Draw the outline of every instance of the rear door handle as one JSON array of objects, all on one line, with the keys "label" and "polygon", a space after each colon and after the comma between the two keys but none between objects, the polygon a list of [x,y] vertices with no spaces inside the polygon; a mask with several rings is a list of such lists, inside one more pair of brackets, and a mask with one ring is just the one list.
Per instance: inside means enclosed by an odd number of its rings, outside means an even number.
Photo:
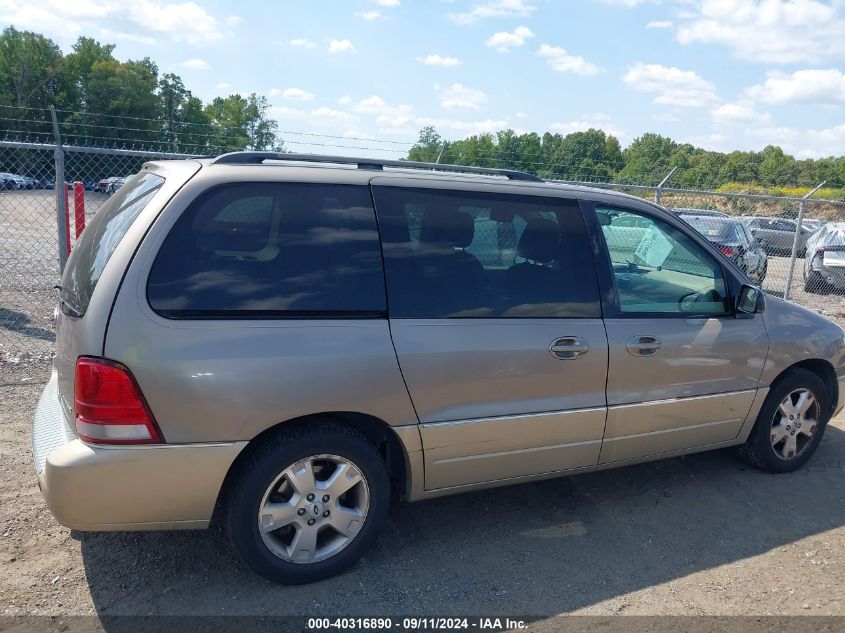
[{"label": "rear door handle", "polygon": [[579,337],[562,337],[552,342],[549,348],[551,354],[555,359],[566,360],[576,359],[587,353],[590,349],[587,341]]},{"label": "rear door handle", "polygon": [[648,335],[634,336],[627,341],[626,347],[628,351],[632,356],[643,357],[651,356],[657,353],[661,347],[661,341],[656,337]]}]

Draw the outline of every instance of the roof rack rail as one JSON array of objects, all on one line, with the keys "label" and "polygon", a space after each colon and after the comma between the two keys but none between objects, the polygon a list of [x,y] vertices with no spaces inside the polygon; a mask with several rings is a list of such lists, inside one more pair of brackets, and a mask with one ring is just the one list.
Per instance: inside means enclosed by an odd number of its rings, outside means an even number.
[{"label": "roof rack rail", "polygon": [[515,170],[445,164],[400,160],[387,160],[308,154],[283,153],[264,151],[240,151],[223,154],[211,161],[212,164],[260,164],[267,160],[301,162],[328,163],[350,165],[357,165],[357,169],[381,170],[385,167],[392,167],[485,175],[503,176],[511,180],[535,182],[545,182],[542,178],[526,172]]}]

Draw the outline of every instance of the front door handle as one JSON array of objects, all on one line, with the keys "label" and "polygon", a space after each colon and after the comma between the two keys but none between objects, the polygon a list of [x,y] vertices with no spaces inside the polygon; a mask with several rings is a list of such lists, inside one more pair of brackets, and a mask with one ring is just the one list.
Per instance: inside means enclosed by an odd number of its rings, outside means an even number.
[{"label": "front door handle", "polygon": [[585,339],[578,337],[562,337],[552,342],[549,348],[551,354],[555,359],[567,360],[579,358],[589,351],[589,345]]},{"label": "front door handle", "polygon": [[660,350],[661,346],[661,341],[656,337],[647,335],[633,337],[628,340],[626,346],[628,353],[633,356],[642,357],[652,356]]}]

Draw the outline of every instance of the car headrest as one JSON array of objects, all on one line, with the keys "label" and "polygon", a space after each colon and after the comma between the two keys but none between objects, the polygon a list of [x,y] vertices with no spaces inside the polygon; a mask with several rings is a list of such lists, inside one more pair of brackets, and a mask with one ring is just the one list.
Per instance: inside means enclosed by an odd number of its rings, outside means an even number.
[{"label": "car headrest", "polygon": [[554,260],[557,255],[560,242],[560,233],[557,224],[551,220],[538,218],[528,222],[519,241],[517,249],[517,256],[525,259],[544,264]]},{"label": "car headrest", "polygon": [[474,220],[471,215],[453,208],[439,208],[427,208],[421,223],[420,239],[421,243],[461,248],[466,248],[472,243],[474,236]]}]

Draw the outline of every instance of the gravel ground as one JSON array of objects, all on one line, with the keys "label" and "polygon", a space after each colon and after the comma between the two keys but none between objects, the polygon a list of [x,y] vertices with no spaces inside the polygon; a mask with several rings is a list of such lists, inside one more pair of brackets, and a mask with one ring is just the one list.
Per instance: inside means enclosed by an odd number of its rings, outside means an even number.
[{"label": "gravel ground", "polygon": [[0,615],[136,614],[319,615],[426,614],[454,613],[551,616],[556,614],[695,615],[845,615],[845,418],[834,420],[811,464],[794,474],[774,476],[752,470],[724,451],[395,507],[380,542],[362,562],[343,575],[311,586],[281,587],[262,580],[240,564],[220,532],[118,533],[80,533],[58,526],[40,498],[29,450],[29,421],[47,372],[42,367],[34,375],[31,366],[0,366]]}]

